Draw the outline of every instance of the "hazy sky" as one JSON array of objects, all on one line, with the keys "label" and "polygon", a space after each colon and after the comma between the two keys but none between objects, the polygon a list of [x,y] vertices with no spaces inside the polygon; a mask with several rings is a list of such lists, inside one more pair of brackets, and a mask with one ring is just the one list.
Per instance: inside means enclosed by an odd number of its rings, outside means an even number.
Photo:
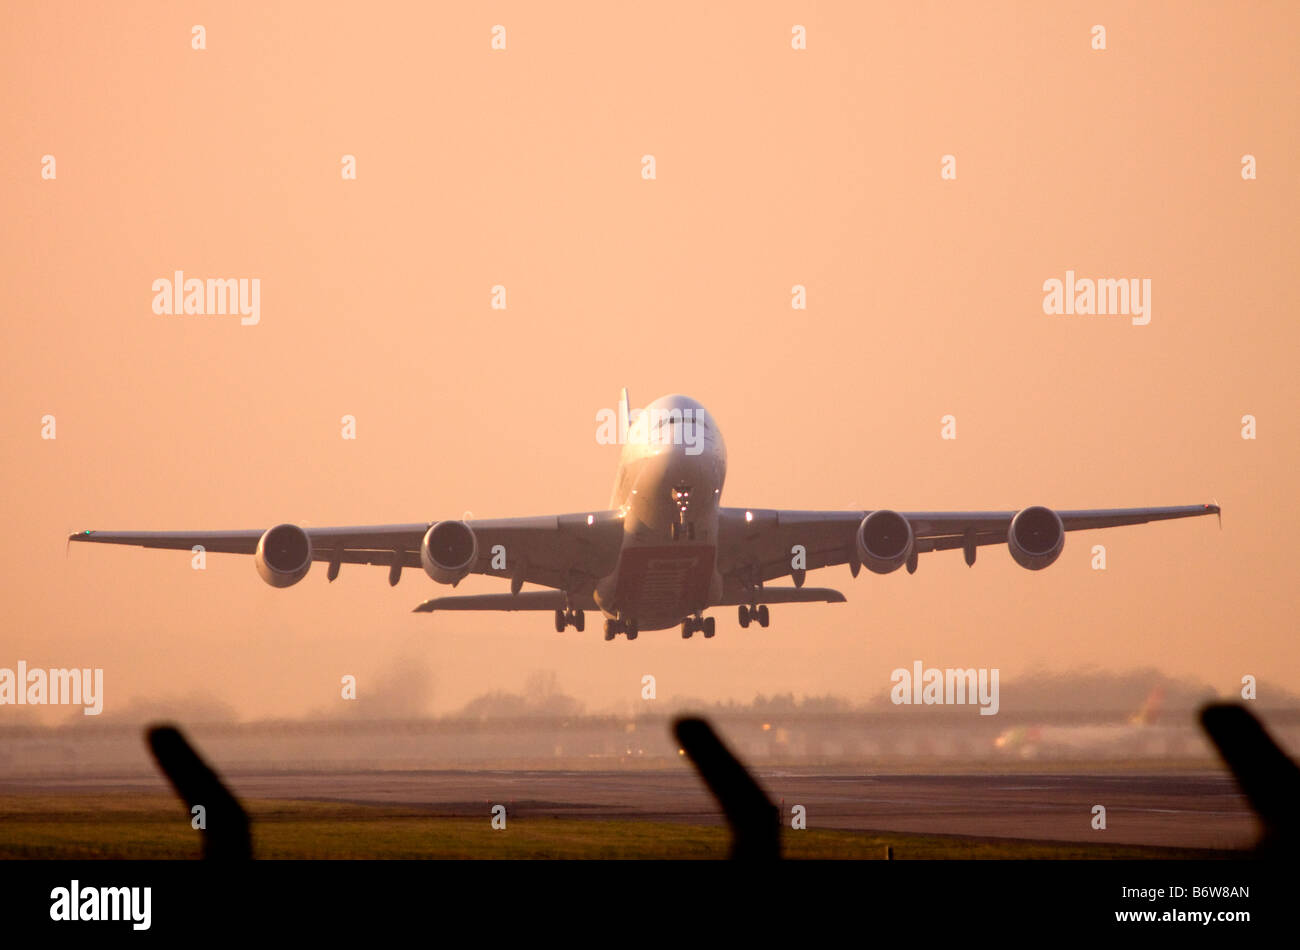
[{"label": "hazy sky", "polygon": [[[337,702],[343,673],[367,688],[411,688],[401,669],[428,670],[427,710],[440,713],[545,669],[590,708],[636,706],[646,672],[663,695],[748,699],[759,691],[876,696],[899,665],[999,667],[1008,678],[1032,669],[1153,667],[1232,690],[1243,675],[1296,683],[1297,361],[1296,286],[1300,91],[1296,4],[710,5],[495,4],[485,13],[450,7],[20,3],[0,11],[0,200],[5,359],[0,388],[7,512],[0,665],[104,667],[107,708],[148,697],[205,695],[247,717],[302,715]],[[606,504],[619,448],[596,443],[596,416],[625,384],[636,406],[673,391],[698,397],[719,420],[731,457],[723,503],[769,507],[943,509],[1223,504],[1223,531],[1212,518],[1070,535],[1059,563],[1040,573],[1019,569],[1003,547],[982,549],[972,570],[957,551],[924,555],[916,576],[820,571],[809,582],[844,589],[848,604],[773,607],[771,628],[739,630],[733,608],[720,609],[717,638],[683,642],[675,629],[605,644],[594,613],[584,634],[555,634],[550,614],[414,615],[410,608],[444,590],[415,570],[390,590],[384,568],[346,567],[331,586],[321,565],[287,591],[264,586],[248,557],[214,555],[196,572],[187,553],[64,545],[70,529],[254,528],[289,520],[321,525],[570,512]],[[1078,277],[1151,279],[1151,320],[1043,313],[1043,282]],[[154,280],[189,276],[260,279],[260,318],[154,314]],[[501,591],[501,582],[473,577],[457,593]],[[1095,543],[1107,545],[1107,570],[1090,568]],[[807,286],[807,310],[791,309],[793,285]],[[956,416],[957,439],[939,438],[943,415]],[[356,416],[357,439],[340,438],[343,415]],[[1092,25],[1106,26],[1106,50],[1092,50]],[[791,49],[793,25],[806,26],[807,49]],[[940,179],[942,156],[955,156],[956,180]],[[506,26],[506,50],[491,49],[493,25]],[[507,287],[507,310],[490,308],[496,284]],[[1244,154],[1256,156],[1258,179],[1242,179]],[[1242,439],[1243,415],[1256,416],[1258,438]],[[192,25],[205,26],[206,50],[192,49]],[[356,180],[342,178],[342,156],[356,156]]]}]

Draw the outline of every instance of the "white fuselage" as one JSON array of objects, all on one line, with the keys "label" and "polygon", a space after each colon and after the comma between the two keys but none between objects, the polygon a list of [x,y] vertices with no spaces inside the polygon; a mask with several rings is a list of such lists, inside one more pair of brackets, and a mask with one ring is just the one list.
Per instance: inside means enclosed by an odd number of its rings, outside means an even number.
[{"label": "white fuselage", "polygon": [[652,402],[628,428],[610,506],[624,514],[624,537],[616,571],[596,584],[595,598],[605,615],[633,622],[642,630],[666,629],[703,610],[720,597],[722,580],[716,569],[719,505],[726,472],[726,448],[719,428],[701,404],[683,395],[668,395]]}]

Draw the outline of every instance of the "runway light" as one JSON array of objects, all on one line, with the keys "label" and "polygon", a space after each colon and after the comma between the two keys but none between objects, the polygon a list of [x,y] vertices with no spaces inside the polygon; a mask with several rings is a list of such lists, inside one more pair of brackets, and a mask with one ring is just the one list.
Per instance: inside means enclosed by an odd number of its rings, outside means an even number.
[{"label": "runway light", "polygon": [[678,752],[679,756],[684,756],[685,752],[683,748],[679,748]]},{"label": "runway light", "polygon": [[594,515],[589,514],[587,517],[587,523],[589,526],[594,524]]},{"label": "runway light", "polygon": [[746,522],[753,522],[753,515],[752,511],[746,511],[745,518]]},{"label": "runway light", "polygon": [[762,731],[770,731],[771,727],[770,723],[762,723]]}]

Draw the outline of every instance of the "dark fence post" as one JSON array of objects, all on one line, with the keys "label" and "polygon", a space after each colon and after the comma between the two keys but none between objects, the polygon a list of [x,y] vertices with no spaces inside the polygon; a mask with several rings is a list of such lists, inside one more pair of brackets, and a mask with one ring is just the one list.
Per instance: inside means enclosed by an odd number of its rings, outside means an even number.
[{"label": "dark fence post", "polygon": [[1210,704],[1201,711],[1200,719],[1203,727],[1213,742],[1264,826],[1263,836],[1256,848],[1262,853],[1279,855],[1283,850],[1290,852],[1300,841],[1300,770],[1272,738],[1254,715],[1238,704]]},{"label": "dark fence post", "polygon": [[733,833],[732,859],[744,860],[776,860],[780,858],[780,813],[744,766],[719,739],[706,720],[695,718],[681,718],[674,723],[675,736],[722,807]]},{"label": "dark fence post", "polygon": [[159,766],[191,813],[196,806],[201,806],[204,812],[203,851],[205,859],[220,860],[246,860],[252,857],[251,838],[248,817],[242,806],[217,775],[202,759],[175,726],[164,725],[149,728],[146,732],[147,742]]}]

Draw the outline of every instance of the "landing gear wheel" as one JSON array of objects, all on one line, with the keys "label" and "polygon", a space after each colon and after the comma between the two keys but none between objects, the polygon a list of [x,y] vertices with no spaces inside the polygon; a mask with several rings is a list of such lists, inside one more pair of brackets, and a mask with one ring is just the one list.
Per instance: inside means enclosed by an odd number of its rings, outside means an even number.
[{"label": "landing gear wheel", "polygon": [[567,614],[562,610],[556,609],[554,618],[555,628],[557,633],[563,633],[567,626]]},{"label": "landing gear wheel", "polygon": [[751,621],[750,608],[746,605],[740,605],[738,611],[738,620],[741,628],[748,628]]},{"label": "landing gear wheel", "polygon": [[583,632],[585,628],[585,612],[580,610],[573,612],[573,621],[572,621],[576,631]]},{"label": "landing gear wheel", "polygon": [[703,619],[703,634],[705,638],[713,638],[715,634],[715,618],[711,617]]},{"label": "landing gear wheel", "polygon": [[616,621],[607,618],[604,625],[604,639],[607,641],[612,641],[616,635],[617,629]]},{"label": "landing gear wheel", "polygon": [[683,639],[690,639],[694,631],[693,623],[690,619],[682,620],[681,629],[681,635]]},{"label": "landing gear wheel", "polygon": [[628,630],[626,634],[628,640],[631,641],[636,639],[638,635],[638,632],[636,628],[631,628],[633,629]]},{"label": "landing gear wheel", "polygon": [[768,607],[765,603],[757,607],[757,618],[759,623],[762,628],[766,628],[769,626],[770,618]]},{"label": "landing gear wheel", "polygon": [[636,640],[639,631],[636,622],[632,621],[626,622],[624,631],[628,640]]}]

